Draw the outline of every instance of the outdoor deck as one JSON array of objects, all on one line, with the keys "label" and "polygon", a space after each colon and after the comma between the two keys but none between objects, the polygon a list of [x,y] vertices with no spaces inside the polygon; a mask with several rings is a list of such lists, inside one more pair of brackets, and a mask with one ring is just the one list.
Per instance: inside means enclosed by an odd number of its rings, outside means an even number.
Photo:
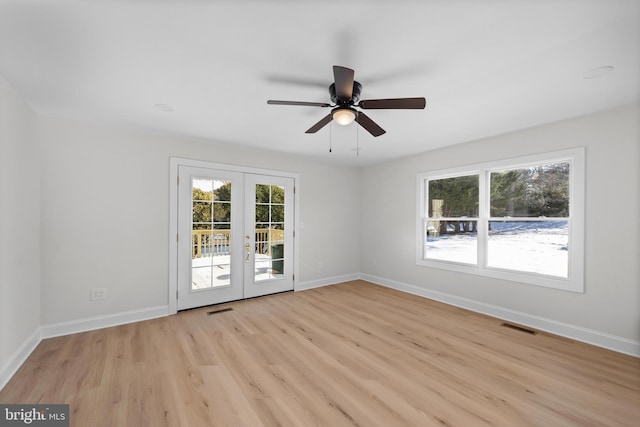
[{"label": "outdoor deck", "polygon": [[[192,289],[204,289],[231,285],[231,273],[230,268],[231,256],[230,251],[231,245],[230,230],[192,230]],[[284,244],[284,230],[274,229],[257,229],[255,235],[255,247],[254,278],[255,282],[284,278],[283,272],[272,269],[273,260],[282,260],[282,254],[272,253],[274,246]]]},{"label": "outdoor deck", "polygon": [[[192,289],[208,289],[206,288],[229,286],[231,283],[231,274],[230,267],[231,255],[212,256],[192,259]],[[268,255],[255,253],[254,279],[256,282],[268,280],[280,279],[284,278],[284,274],[274,271],[271,267],[272,258]]]}]

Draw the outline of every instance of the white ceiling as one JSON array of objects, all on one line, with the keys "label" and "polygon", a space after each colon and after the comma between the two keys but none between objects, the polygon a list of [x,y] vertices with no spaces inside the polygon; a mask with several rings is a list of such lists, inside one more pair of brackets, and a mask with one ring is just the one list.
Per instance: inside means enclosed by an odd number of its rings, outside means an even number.
[{"label": "white ceiling", "polygon": [[[18,90],[38,113],[121,127],[128,127],[280,151],[339,164],[364,165],[633,103],[640,99],[640,0],[475,0],[471,1],[277,0],[52,1],[0,1],[0,75]],[[376,139],[355,124],[344,127],[333,124],[312,135],[303,132],[329,112],[322,108],[266,105],[266,99],[330,102],[327,88],[333,80],[332,65],[354,68],[356,80],[363,84],[362,99],[425,96],[428,102],[425,110],[370,110],[366,113],[388,132]],[[602,66],[614,66],[614,72],[597,79],[581,79],[583,72]],[[173,112],[160,111],[155,104],[171,104]],[[333,153],[328,152],[331,138]]]}]

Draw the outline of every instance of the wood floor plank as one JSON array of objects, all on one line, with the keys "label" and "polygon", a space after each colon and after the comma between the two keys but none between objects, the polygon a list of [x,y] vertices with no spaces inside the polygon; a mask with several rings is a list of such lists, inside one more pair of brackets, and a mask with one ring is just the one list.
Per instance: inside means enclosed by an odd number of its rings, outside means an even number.
[{"label": "wood floor plank", "polygon": [[70,403],[72,426],[370,426],[635,426],[640,418],[640,359],[541,332],[534,335],[503,327],[500,320],[361,281],[355,281],[327,287],[236,302],[216,307],[233,309],[208,316],[209,308],[186,311],[174,316],[78,334],[43,340],[0,394],[1,403]]}]

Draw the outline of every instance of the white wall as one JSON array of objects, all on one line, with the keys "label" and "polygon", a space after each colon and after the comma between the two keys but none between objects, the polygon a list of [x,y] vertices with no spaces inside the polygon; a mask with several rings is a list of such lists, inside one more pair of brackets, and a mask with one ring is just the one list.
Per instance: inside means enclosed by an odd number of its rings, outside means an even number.
[{"label": "white wall", "polygon": [[[640,232],[638,216],[640,206],[639,175],[640,152],[639,107],[629,107],[594,115],[569,120],[434,151],[363,169],[361,179],[362,273],[376,278],[425,290],[439,292],[525,314],[596,331],[633,341],[640,342]],[[423,267],[415,265],[416,173],[575,147],[586,146],[586,215],[585,294],[580,294]],[[385,230],[384,235],[368,230]]]},{"label": "white wall", "polygon": [[[172,156],[300,173],[300,219],[304,226],[299,235],[299,272],[295,282],[312,283],[336,276],[353,275],[359,273],[359,200],[353,196],[359,193],[359,175],[356,169],[325,165],[278,154],[189,139],[112,129],[69,121],[41,117],[38,132],[42,148],[42,294],[43,298],[42,323],[48,325],[164,305],[168,304],[169,182],[169,160]],[[90,302],[88,294],[93,287],[107,287],[107,301]]]},{"label": "white wall", "polygon": [[[115,129],[35,115],[13,89],[0,78],[0,376],[8,374],[29,351],[29,343],[38,343],[40,327],[168,304],[169,157],[173,156],[300,173],[301,178],[300,201],[299,273],[297,283],[313,285],[362,272],[366,276],[404,284],[616,336],[640,342],[640,235],[637,218],[640,206],[638,190],[640,154],[639,107],[631,107],[570,120],[461,145],[361,169],[333,166],[283,155],[193,139]],[[415,174],[421,172],[578,146],[587,147],[586,293],[578,294],[415,266]],[[105,287],[109,291],[107,301],[89,302],[89,290],[94,287]],[[612,221],[612,212],[624,215]]]},{"label": "white wall", "polygon": [[0,77],[0,388],[3,384],[5,372],[10,374],[14,367],[8,365],[20,358],[19,354],[25,345],[34,334],[39,335],[40,319],[40,178],[38,151],[33,133],[36,117],[31,109],[6,81]]}]

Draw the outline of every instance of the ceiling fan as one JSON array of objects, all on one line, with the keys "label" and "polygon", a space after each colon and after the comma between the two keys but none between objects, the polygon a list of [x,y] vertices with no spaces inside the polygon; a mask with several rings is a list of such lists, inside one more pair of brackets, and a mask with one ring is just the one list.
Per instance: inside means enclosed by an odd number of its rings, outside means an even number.
[{"label": "ceiling fan", "polygon": [[354,70],[340,66],[333,66],[334,78],[335,82],[329,86],[330,99],[334,104],[314,102],[268,100],[266,104],[275,105],[281,105],[327,107],[332,107],[332,111],[304,133],[315,133],[333,120],[342,125],[347,125],[355,121],[375,137],[382,135],[387,132],[365,114],[354,107],[365,109],[424,109],[426,104],[425,97],[360,100],[362,85],[354,79]]}]

